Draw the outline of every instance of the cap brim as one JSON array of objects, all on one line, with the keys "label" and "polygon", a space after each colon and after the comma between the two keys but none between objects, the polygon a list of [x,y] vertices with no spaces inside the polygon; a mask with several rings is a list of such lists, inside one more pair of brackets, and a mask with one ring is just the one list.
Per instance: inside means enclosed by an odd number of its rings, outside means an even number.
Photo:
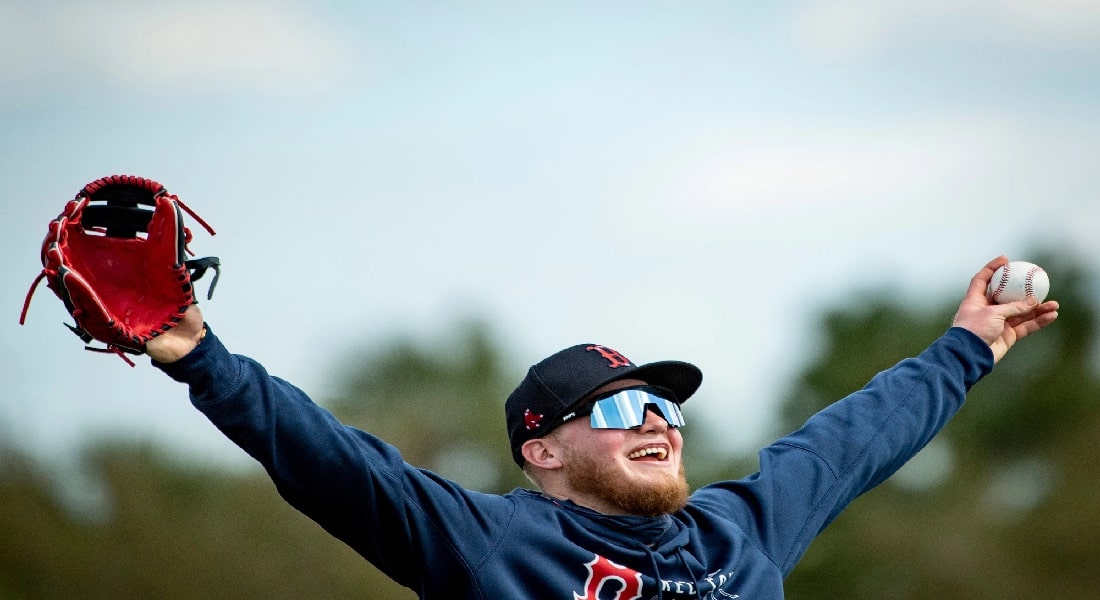
[{"label": "cap brim", "polygon": [[626,379],[639,379],[644,381],[648,384],[667,388],[675,394],[677,401],[681,404],[697,391],[702,381],[702,371],[693,364],[681,361],[660,361],[643,365],[618,374],[601,382],[585,393],[582,399],[590,396],[599,389],[610,383]]},{"label": "cap brim", "polygon": [[666,388],[672,391],[676,396],[676,400],[681,404],[696,392],[702,383],[702,373],[700,369],[691,363],[679,361],[661,361],[642,365],[632,372],[628,377],[644,380],[649,384]]}]

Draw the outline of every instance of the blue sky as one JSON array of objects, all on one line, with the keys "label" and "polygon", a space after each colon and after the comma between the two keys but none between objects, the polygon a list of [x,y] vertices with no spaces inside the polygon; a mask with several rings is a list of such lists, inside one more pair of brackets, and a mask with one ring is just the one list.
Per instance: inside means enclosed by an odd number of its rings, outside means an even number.
[{"label": "blue sky", "polygon": [[862,290],[892,286],[916,301],[960,297],[972,272],[998,253],[1017,259],[1040,244],[1092,258],[1100,249],[1093,229],[1100,220],[1100,4],[1078,0],[754,2],[557,2],[47,1],[0,1],[0,181],[5,321],[0,321],[6,393],[0,400],[0,433],[47,456],[64,457],[102,431],[157,438],[203,460],[237,454],[187,403],[185,390],[140,361],[136,370],[111,357],[89,354],[59,323],[67,320],[59,302],[42,286],[23,328],[16,321],[27,288],[39,270],[38,249],[48,222],[84,183],[112,173],[131,173],[159,180],[219,230],[213,239],[194,226],[196,253],[221,256],[226,268],[214,299],[203,310],[226,343],[323,399],[346,347],[406,332],[430,341],[468,314],[489,318],[520,368],[568,345],[588,340],[615,347],[639,363],[677,357],[702,366],[706,382],[688,414],[726,427],[731,449],[750,450],[763,440],[781,384],[814,350],[813,316],[831,302],[858,302]]}]

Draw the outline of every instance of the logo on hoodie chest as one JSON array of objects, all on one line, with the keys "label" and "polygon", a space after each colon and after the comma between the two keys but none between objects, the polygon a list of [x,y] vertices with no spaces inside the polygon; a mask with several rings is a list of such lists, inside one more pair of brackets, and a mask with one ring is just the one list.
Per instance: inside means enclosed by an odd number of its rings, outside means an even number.
[{"label": "logo on hoodie chest", "polygon": [[[582,593],[573,592],[574,600],[639,600],[643,598],[643,589],[642,574],[599,555],[595,555],[592,561],[585,564],[587,576]],[[717,572],[709,574],[701,581],[695,582],[664,580],[657,582],[663,597],[670,600],[682,598],[699,598],[701,592],[706,599],[737,599],[740,595],[727,592],[720,589],[733,578],[733,571],[720,574]]]},{"label": "logo on hoodie chest", "polygon": [[[585,565],[588,571],[583,594],[574,593],[574,600],[597,600],[603,597],[607,597],[613,600],[637,600],[641,598],[642,592],[642,576],[638,572],[615,563],[597,554],[593,560]],[[617,590],[614,596],[600,596],[602,592],[609,592],[613,589]]]}]

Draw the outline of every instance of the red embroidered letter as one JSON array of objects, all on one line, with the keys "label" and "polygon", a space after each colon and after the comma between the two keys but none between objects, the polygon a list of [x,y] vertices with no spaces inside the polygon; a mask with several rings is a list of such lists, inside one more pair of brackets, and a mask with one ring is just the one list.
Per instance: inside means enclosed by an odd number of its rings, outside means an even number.
[{"label": "red embroidered letter", "polygon": [[527,409],[524,414],[524,420],[526,429],[533,430],[538,428],[544,415],[532,413],[530,409]]},{"label": "red embroidered letter", "polygon": [[617,351],[601,345],[595,345],[586,347],[586,351],[597,351],[601,356],[609,361],[609,367],[614,368],[628,366],[632,365],[631,361]]},{"label": "red embroidered letter", "polygon": [[592,562],[587,563],[588,577],[585,584],[584,595],[574,593],[575,600],[597,600],[600,590],[607,584],[611,582],[618,582],[619,590],[612,600],[637,600],[642,597],[642,579],[641,574],[631,569],[616,564],[601,556],[596,555]]}]

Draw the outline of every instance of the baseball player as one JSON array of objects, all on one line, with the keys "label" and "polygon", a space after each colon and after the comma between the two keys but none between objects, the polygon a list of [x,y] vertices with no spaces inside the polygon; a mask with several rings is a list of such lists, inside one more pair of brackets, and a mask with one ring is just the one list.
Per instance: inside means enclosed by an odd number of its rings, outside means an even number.
[{"label": "baseball player", "polygon": [[191,402],[225,434],[266,468],[282,497],[420,598],[589,600],[782,599],[784,581],[814,538],[854,499],[884,481],[931,440],[961,406],[967,393],[1020,339],[1050,325],[1057,318],[1058,302],[1029,299],[998,306],[985,297],[991,275],[1008,260],[1001,256],[984,266],[972,279],[950,328],[916,357],[905,359],[760,452],[760,471],[741,480],[716,482],[690,493],[682,471],[682,406],[701,384],[701,372],[689,363],[668,361],[637,365],[606,345],[582,344],[560,351],[532,366],[506,402],[505,415],[513,457],[538,489],[519,489],[504,495],[477,493],[404,462],[397,449],[366,432],[345,426],[292,385],[267,373],[257,361],[230,353],[205,322],[197,306],[191,306],[180,324],[145,346],[157,367],[189,387]]}]

